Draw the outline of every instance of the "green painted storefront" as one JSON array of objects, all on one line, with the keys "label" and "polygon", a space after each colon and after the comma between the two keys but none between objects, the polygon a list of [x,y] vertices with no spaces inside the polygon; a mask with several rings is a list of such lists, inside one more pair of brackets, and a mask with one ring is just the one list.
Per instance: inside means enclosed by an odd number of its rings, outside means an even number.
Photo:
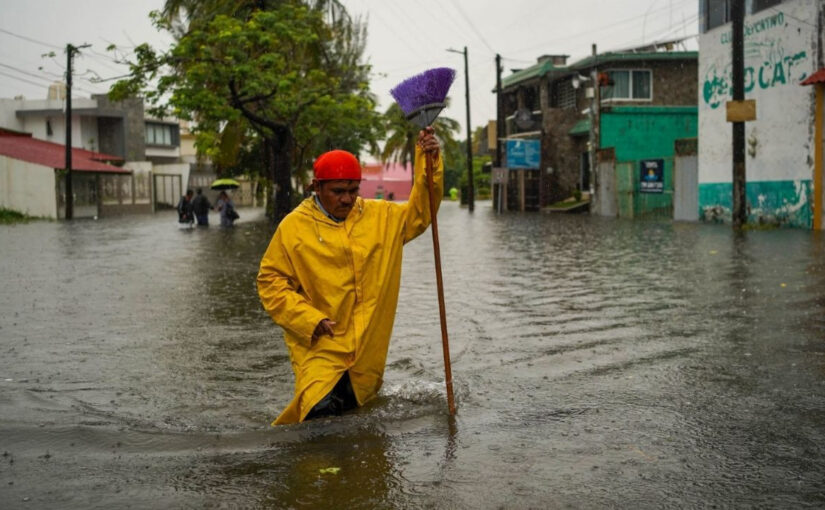
[{"label": "green painted storefront", "polygon": [[[696,138],[698,131],[698,109],[694,106],[618,106],[603,109],[601,113],[601,148],[614,147],[616,159],[616,185],[619,216],[627,218],[652,217],[673,217],[673,161],[675,140],[685,138]],[[662,193],[645,193],[641,191],[641,161],[661,159],[664,163],[663,181],[664,188]]]}]

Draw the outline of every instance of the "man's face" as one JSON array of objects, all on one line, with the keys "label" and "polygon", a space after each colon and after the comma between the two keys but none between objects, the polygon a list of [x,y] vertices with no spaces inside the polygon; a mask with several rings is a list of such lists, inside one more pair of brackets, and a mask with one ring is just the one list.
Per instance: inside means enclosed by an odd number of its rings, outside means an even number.
[{"label": "man's face", "polygon": [[341,220],[345,219],[353,207],[359,195],[360,181],[354,180],[329,180],[321,181],[315,180],[315,189],[319,199],[325,210],[336,218]]}]

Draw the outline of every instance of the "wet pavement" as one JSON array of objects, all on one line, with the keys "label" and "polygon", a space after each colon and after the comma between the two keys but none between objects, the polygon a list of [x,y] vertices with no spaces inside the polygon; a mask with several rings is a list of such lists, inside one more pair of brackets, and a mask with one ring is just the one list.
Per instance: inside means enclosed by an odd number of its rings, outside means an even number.
[{"label": "wet pavement", "polygon": [[398,312],[381,397],[349,416],[272,429],[268,424],[291,399],[293,378],[280,331],[260,307],[255,288],[256,269],[272,233],[259,210],[243,210],[236,229],[177,230],[173,213],[67,223],[40,222],[0,227],[0,508],[502,508],[825,507],[825,236],[801,230],[750,231],[736,236],[728,226],[616,220],[579,215],[496,214],[482,201],[473,216],[449,201],[438,214],[458,416],[450,420],[446,411],[440,332],[429,231],[406,247]]}]

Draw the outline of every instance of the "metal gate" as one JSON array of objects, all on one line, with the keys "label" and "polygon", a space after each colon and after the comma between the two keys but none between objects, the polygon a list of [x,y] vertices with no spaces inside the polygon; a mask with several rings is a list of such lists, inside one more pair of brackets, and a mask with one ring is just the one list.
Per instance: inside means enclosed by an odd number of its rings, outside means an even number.
[{"label": "metal gate", "polygon": [[596,170],[597,174],[596,185],[596,213],[602,216],[610,216],[615,217],[617,213],[616,178],[615,165],[615,160],[608,157],[603,157],[597,164]]},{"label": "metal gate", "polygon": [[616,162],[616,187],[618,216],[621,218],[632,219],[634,216],[634,190],[635,181],[634,166],[633,162]]},{"label": "metal gate", "polygon": [[673,181],[673,219],[684,221],[698,221],[699,217],[698,192],[698,142],[696,138],[678,139],[674,142]]},{"label": "metal gate", "polygon": [[180,174],[154,174],[154,201],[156,209],[163,209],[176,208],[178,202],[183,193],[182,188],[182,179]]},{"label": "metal gate", "polygon": [[674,206],[673,219],[685,221],[698,221],[699,217],[698,196],[698,159],[696,155],[689,156],[676,156],[674,159]]}]

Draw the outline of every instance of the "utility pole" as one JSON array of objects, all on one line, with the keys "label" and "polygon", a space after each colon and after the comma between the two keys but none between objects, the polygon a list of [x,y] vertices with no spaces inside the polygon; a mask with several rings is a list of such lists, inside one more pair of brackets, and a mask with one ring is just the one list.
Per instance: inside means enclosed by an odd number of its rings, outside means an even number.
[{"label": "utility pole", "polygon": [[67,58],[66,85],[65,144],[65,168],[66,172],[65,185],[65,196],[66,200],[65,209],[65,219],[69,220],[73,219],[73,198],[72,175],[72,87],[72,69],[73,57],[79,50],[91,46],[88,44],[76,47],[71,44],[67,44],[66,48]]},{"label": "utility pole", "polygon": [[600,86],[598,78],[597,59],[597,46],[594,42],[592,45],[592,57],[593,59],[591,71],[590,82],[592,89],[590,100],[589,117],[590,122],[588,159],[589,159],[588,179],[591,209],[594,203],[595,187],[596,165],[596,152],[600,145],[599,122],[599,117],[598,110],[600,106]]},{"label": "utility pole", "polygon": [[[732,127],[732,149],[733,163],[732,188],[733,198],[732,222],[734,229],[741,229],[747,222],[746,197],[745,131],[745,123],[741,121],[734,121]],[[744,0],[733,0],[731,5],[732,25],[732,77],[733,101],[744,101],[744,35],[743,31],[744,19]]]},{"label": "utility pole", "polygon": [[[501,86],[501,77],[502,71],[500,54],[496,54],[496,97],[497,101],[496,118],[496,139],[495,168],[502,168],[502,141],[505,136],[505,129],[503,117],[503,102]],[[499,190],[498,205],[498,212],[501,213],[502,205],[502,196],[504,192],[504,186],[502,182],[497,185]]]},{"label": "utility pole", "polygon": [[451,49],[447,49],[448,52],[463,54],[464,58],[465,81],[466,101],[467,149],[466,149],[468,180],[468,208],[469,212],[474,212],[474,193],[473,172],[472,149],[472,136],[470,116],[470,91],[469,82],[468,59],[468,50],[466,45],[462,51]]},{"label": "utility pole", "polygon": [[66,172],[65,179],[65,219],[69,220],[73,219],[73,199],[72,176],[72,138],[71,134],[72,124],[72,67],[73,55],[76,49],[73,45],[67,44],[66,48],[67,58],[66,83],[65,143],[65,168]]},{"label": "utility pole", "polygon": [[471,214],[474,210],[474,190],[472,148],[472,132],[470,116],[470,92],[469,79],[468,56],[468,50],[465,45],[463,53],[464,54],[465,76],[466,102],[466,108],[467,154],[468,188],[468,209]]}]

